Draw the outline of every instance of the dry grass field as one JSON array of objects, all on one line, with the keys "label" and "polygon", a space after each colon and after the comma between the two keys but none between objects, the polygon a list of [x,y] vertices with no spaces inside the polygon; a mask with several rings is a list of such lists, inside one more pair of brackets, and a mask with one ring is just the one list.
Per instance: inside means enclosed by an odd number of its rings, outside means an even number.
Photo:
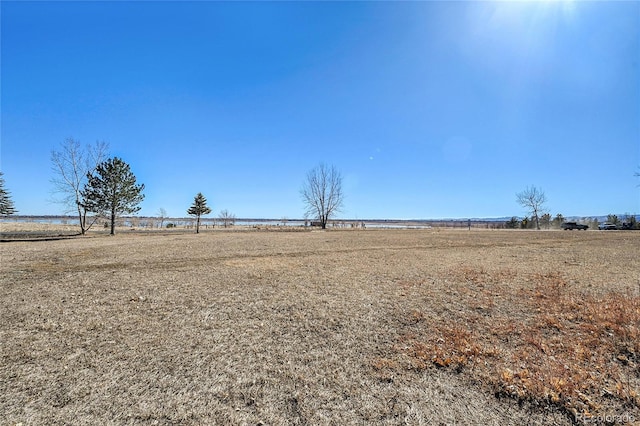
[{"label": "dry grass field", "polygon": [[298,424],[457,424],[534,425],[598,423],[640,422],[640,232],[482,231],[450,230],[375,230],[310,232],[216,231],[200,233],[122,233],[113,237],[98,235],[53,241],[10,242],[0,244],[0,425],[106,424],[273,425]]}]

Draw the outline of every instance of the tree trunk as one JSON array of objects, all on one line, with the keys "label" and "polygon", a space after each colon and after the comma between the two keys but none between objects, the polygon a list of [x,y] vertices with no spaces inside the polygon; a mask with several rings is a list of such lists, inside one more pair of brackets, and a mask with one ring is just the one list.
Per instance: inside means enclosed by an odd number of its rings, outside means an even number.
[{"label": "tree trunk", "polygon": [[196,228],[196,232],[197,234],[199,233],[200,219],[200,215],[197,216]]},{"label": "tree trunk", "polygon": [[115,211],[112,210],[111,215],[111,222],[110,235],[115,235],[115,217],[116,219]]},{"label": "tree trunk", "polygon": [[[86,230],[85,227],[85,218],[83,218],[83,212],[81,208],[79,203],[77,201],[77,208],[79,219],[79,223],[81,230],[81,235],[85,235]],[[86,215],[86,210],[85,212],[85,217]]]},{"label": "tree trunk", "polygon": [[81,234],[84,235],[85,235],[87,230],[86,217],[87,213],[86,210],[84,210],[81,217]]}]

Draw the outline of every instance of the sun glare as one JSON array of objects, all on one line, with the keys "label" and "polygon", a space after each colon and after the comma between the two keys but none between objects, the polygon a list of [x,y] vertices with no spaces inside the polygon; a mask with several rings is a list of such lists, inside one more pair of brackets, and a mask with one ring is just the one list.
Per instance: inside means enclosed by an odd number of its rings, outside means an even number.
[{"label": "sun glare", "polygon": [[517,57],[524,54],[528,55],[542,53],[551,45],[560,26],[568,24],[574,19],[575,6],[572,0],[538,0],[536,1],[523,1],[482,3],[480,9],[475,9],[470,18],[470,28],[472,32],[472,37],[488,48],[494,48],[503,53],[510,53]]}]

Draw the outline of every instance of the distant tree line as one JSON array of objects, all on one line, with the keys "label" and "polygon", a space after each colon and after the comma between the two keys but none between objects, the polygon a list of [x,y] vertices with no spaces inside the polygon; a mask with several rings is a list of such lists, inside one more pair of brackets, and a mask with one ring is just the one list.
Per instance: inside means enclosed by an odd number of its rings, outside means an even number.
[{"label": "distant tree line", "polygon": [[[51,181],[53,185],[54,201],[64,205],[66,214],[73,212],[77,216],[81,234],[85,234],[100,218],[107,218],[111,235],[115,234],[115,225],[119,216],[140,212],[140,204],[144,199],[144,184],[138,184],[128,164],[118,157],[107,158],[108,144],[104,142],[97,142],[93,145],[82,146],[79,141],[69,138],[62,144],[61,149],[51,151],[51,159],[54,176]],[[344,205],[343,179],[341,173],[334,167],[322,163],[308,172],[300,192],[306,211],[305,219],[311,223],[317,223],[324,229]],[[534,186],[529,186],[524,190],[516,194],[516,201],[530,214],[523,218],[513,217],[500,226],[509,229],[540,229],[559,228],[565,220],[561,213],[552,218],[545,208],[546,196],[543,190]],[[195,231],[199,234],[201,217],[212,212],[203,193],[198,193],[187,213],[195,218]],[[0,217],[17,213],[10,194],[5,187],[4,174],[0,171]],[[630,229],[640,228],[635,216],[627,215],[621,219],[614,215],[609,215],[606,222]],[[226,228],[235,224],[235,216],[226,209],[221,211],[217,221]],[[157,217],[162,228],[167,217],[167,211],[160,207]],[[581,221],[593,228],[598,228],[598,218],[585,218]],[[174,223],[168,223],[166,227],[174,227]],[[633,175],[640,178],[640,171]]]},{"label": "distant tree line", "polygon": [[[620,218],[614,214],[609,214],[605,222],[614,225],[619,229],[640,229],[640,224],[634,215],[626,214]],[[535,218],[531,217],[517,218],[519,217],[513,217],[505,222],[503,227],[506,229],[536,229],[536,225]],[[567,220],[560,212],[552,219],[550,214],[546,213],[539,218],[539,224],[542,229],[561,229],[561,225]],[[588,225],[590,229],[597,229],[602,222],[596,217],[583,217],[577,221],[582,224]]]}]

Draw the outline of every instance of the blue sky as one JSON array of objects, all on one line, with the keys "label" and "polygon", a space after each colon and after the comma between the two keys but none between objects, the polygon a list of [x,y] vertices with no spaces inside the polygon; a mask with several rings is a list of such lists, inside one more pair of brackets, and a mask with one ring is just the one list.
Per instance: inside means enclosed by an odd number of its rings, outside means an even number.
[{"label": "blue sky", "polygon": [[547,192],[547,210],[567,216],[640,212],[640,179],[634,178],[640,164],[640,2],[544,1],[532,2],[122,2],[1,2],[1,170],[20,214],[60,214],[63,209],[51,200],[51,153],[69,136],[88,144],[100,139],[109,142],[111,155],[123,158],[146,188],[141,215],[155,215],[162,206],[172,216],[184,216],[197,191],[205,194],[215,214],[225,208],[240,217],[300,218],[304,210],[299,194],[306,172],[321,162],[335,166],[343,173],[346,198],[342,218],[456,218],[525,215],[514,194],[533,184]]}]

